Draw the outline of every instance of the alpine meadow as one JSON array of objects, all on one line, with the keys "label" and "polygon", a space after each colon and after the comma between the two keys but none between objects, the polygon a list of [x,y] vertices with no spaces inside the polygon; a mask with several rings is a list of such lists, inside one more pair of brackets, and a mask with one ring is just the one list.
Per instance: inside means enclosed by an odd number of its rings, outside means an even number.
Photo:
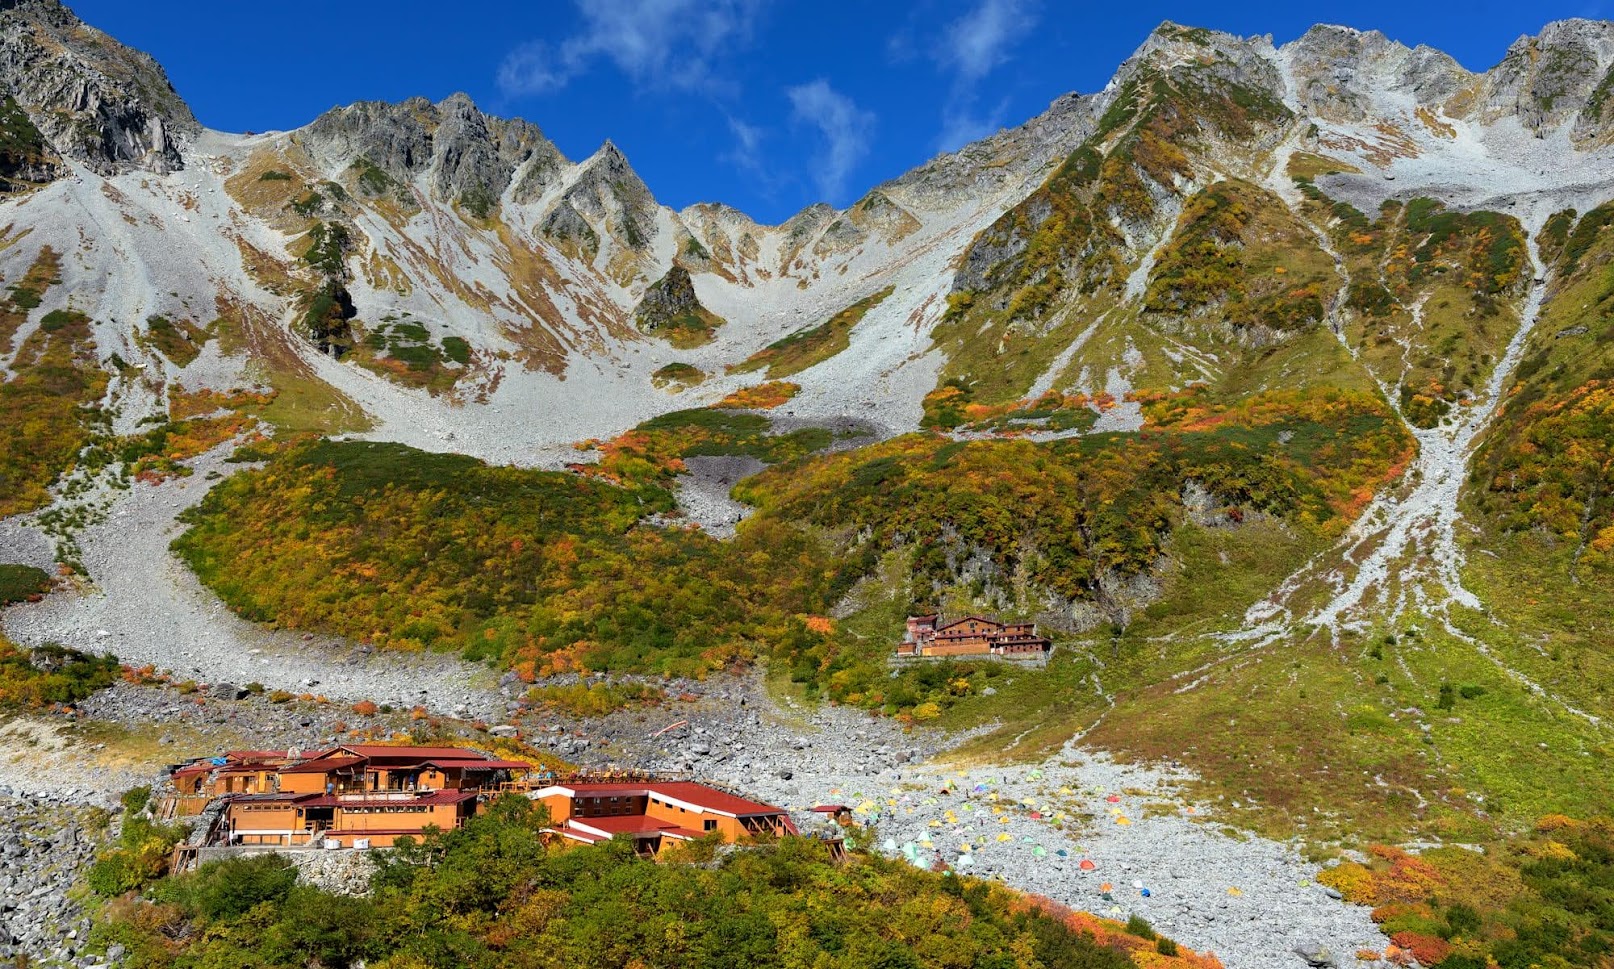
[{"label": "alpine meadow", "polygon": [[[723,203],[664,206],[613,141],[574,161],[535,123],[486,113],[466,95],[337,106],[294,130],[236,134],[203,126],[159,65],[52,0],[0,0],[0,959],[31,967],[422,969],[429,967],[738,967],[1614,969],[1614,22],[1559,19],[1512,43],[1485,72],[1375,32],[1320,24],[1287,43],[1162,22],[1096,93],[1063,94],[1038,116],[945,153],[839,207],[819,202],[772,226]],[[551,49],[575,89],[607,46]],[[705,48],[667,84],[699,84]]]}]

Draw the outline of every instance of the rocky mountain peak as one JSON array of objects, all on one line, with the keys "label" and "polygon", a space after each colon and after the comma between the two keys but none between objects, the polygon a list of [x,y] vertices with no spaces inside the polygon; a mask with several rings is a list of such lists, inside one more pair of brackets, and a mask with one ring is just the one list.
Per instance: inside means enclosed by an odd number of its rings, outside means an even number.
[{"label": "rocky mountain peak", "polygon": [[595,153],[579,163],[577,175],[545,222],[544,231],[553,238],[579,240],[584,250],[597,253],[601,234],[609,236],[626,249],[646,252],[656,232],[656,215],[659,207],[651,192],[614,143],[608,139]]},{"label": "rocky mountain peak", "polygon": [[598,173],[597,177],[643,186],[643,182],[632,167],[626,156],[612,140],[607,139],[596,151],[581,163],[590,173]]},{"label": "rocky mountain peak", "polygon": [[[1150,90],[1149,76],[1171,76],[1187,82],[1188,88],[1200,91],[1215,90],[1225,94],[1236,89],[1244,92],[1240,97],[1252,96],[1275,104],[1282,99],[1285,84],[1277,66],[1278,56],[1269,36],[1247,38],[1199,27],[1186,27],[1167,21],[1155,29],[1131,57],[1125,61],[1097,100],[1096,109],[1104,111],[1116,100],[1139,88]],[[1188,105],[1191,114],[1198,109]]]},{"label": "rocky mountain peak", "polygon": [[9,0],[0,4],[0,86],[12,96],[57,153],[107,175],[131,168],[167,173],[183,167],[180,140],[198,132],[201,127],[152,57],[127,47],[85,24],[55,0]]},{"label": "rocky mountain peak", "polygon": [[1280,51],[1290,70],[1293,97],[1304,111],[1326,120],[1351,123],[1362,121],[1373,113],[1373,98],[1388,93],[1409,95],[1420,105],[1443,104],[1472,79],[1472,75],[1446,53],[1424,46],[1411,49],[1377,31],[1363,31],[1339,25],[1316,25]]},{"label": "rocky mountain peak", "polygon": [[1270,60],[1274,50],[1269,36],[1245,38],[1233,34],[1202,27],[1187,27],[1168,20],[1156,27],[1128,60],[1124,62],[1116,77],[1123,81],[1144,66],[1165,71],[1181,66],[1204,62],[1208,59],[1223,60],[1247,65],[1259,60]]},{"label": "rocky mountain peak", "polygon": [[[303,130],[303,139],[310,153],[327,165],[340,168],[362,158],[403,182],[429,171],[432,191],[438,198],[462,203],[482,215],[500,198],[524,165],[523,187],[531,190],[565,160],[536,126],[521,120],[506,120],[484,114],[466,93],[456,93],[435,104],[418,97],[398,103],[362,102],[329,111]],[[526,166],[537,158],[542,164]]]},{"label": "rocky mountain peak", "polygon": [[1511,115],[1516,116],[1522,125],[1538,133],[1559,127],[1575,119],[1590,102],[1601,108],[1595,92],[1608,89],[1609,71],[1614,62],[1614,23],[1584,19],[1570,19],[1549,23],[1537,36],[1521,36],[1509,49],[1502,61],[1488,73],[1483,102],[1483,121]]}]

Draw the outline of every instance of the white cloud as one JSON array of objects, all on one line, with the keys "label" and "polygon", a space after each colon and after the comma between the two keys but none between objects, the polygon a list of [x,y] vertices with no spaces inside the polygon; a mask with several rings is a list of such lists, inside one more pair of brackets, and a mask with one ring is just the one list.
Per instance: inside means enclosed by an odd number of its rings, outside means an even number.
[{"label": "white cloud", "polygon": [[556,91],[600,61],[606,61],[639,84],[687,90],[706,89],[717,85],[712,66],[722,52],[748,38],[763,0],[574,0],[582,23],[579,32],[555,45],[537,40],[515,48],[503,61],[496,76],[502,93],[513,98]]},{"label": "white cloud", "polygon": [[1030,31],[1037,21],[1026,0],[983,0],[979,5],[949,25],[945,30],[939,56],[944,67],[957,72],[961,81],[967,84],[978,81],[1007,60],[1009,48]]},{"label": "white cloud", "polygon": [[522,45],[508,54],[500,65],[497,77],[498,86],[506,96],[517,97],[547,93],[565,86],[571,75],[571,70],[557,58],[553,48],[541,42],[532,42]]},{"label": "white cloud", "polygon": [[953,83],[942,111],[942,126],[935,143],[939,151],[952,151],[998,130],[1009,105],[1004,101],[988,112],[979,111],[977,89],[986,76],[1009,60],[1012,47],[1031,31],[1037,20],[1032,0],[982,0],[943,29],[936,51],[936,60],[940,69],[951,74]]},{"label": "white cloud", "polygon": [[965,145],[993,134],[1002,128],[1009,104],[1005,98],[990,112],[983,116],[974,112],[972,104],[950,103],[943,111],[942,129],[936,140],[936,150],[943,152],[955,151]]},{"label": "white cloud", "polygon": [[764,173],[766,169],[761,156],[761,149],[765,131],[760,127],[749,124],[730,115],[726,121],[734,140],[735,148],[723,157],[740,168],[755,174]]},{"label": "white cloud", "polygon": [[809,124],[818,129],[824,140],[823,148],[813,160],[815,185],[825,200],[836,203],[844,193],[848,177],[857,164],[868,154],[875,117],[873,113],[859,108],[851,99],[833,89],[825,79],[819,79],[810,83],[788,88],[787,94],[792,106],[792,117],[796,122]]}]

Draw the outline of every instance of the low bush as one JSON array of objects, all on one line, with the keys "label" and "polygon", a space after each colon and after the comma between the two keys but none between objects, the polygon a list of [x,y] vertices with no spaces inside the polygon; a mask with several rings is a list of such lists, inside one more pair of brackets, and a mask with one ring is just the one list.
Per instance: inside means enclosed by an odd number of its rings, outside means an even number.
[{"label": "low bush", "polygon": [[272,856],[227,860],[157,883],[148,892],[153,906],[110,906],[95,941],[123,944],[130,969],[231,966],[426,967],[588,966],[603,969],[674,965],[688,969],[747,969],[980,966],[1044,966],[1065,969],[1205,969],[1214,963],[1129,934],[1118,925],[1019,895],[992,883],[920,870],[900,861],[856,853],[844,864],[832,863],[822,843],[789,838],[722,855],[700,842],[683,856],[658,865],[642,862],[624,840],[565,850],[550,850],[539,834],[547,818],[524,797],[501,798],[460,829],[403,840],[382,858],[368,897],[335,896],[296,882],[290,863]]}]

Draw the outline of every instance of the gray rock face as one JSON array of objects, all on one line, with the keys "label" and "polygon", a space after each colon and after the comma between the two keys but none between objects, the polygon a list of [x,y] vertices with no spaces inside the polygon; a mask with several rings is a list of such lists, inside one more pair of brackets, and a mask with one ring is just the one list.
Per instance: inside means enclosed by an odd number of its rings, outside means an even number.
[{"label": "gray rock face", "polygon": [[86,26],[56,0],[0,0],[0,86],[17,100],[57,153],[105,175],[132,168],[164,173],[184,168],[178,139],[199,132],[200,125],[172,87],[163,69],[148,55],[123,46],[101,32]]},{"label": "gray rock face", "polygon": [[[1276,63],[1276,52],[1268,37],[1243,38],[1232,34],[1200,28],[1188,28],[1169,22],[1160,25],[1119,69],[1111,85],[1112,90],[1120,88],[1146,70],[1169,73],[1189,71],[1197,75],[1201,87],[1207,79],[1213,78],[1225,84],[1271,93],[1281,91],[1283,82]],[[1104,108],[1108,107],[1109,98],[1101,98]]]},{"label": "gray rock face", "polygon": [[943,209],[955,204],[960,197],[988,197],[1038,178],[1077,148],[1092,132],[1101,98],[1093,95],[1067,94],[1053,101],[1045,112],[1014,128],[1006,129],[945,154],[875,189],[904,207]]},{"label": "gray rock face", "polygon": [[674,324],[678,320],[701,314],[704,310],[695,292],[689,272],[683,266],[674,264],[662,279],[651,285],[636,309],[634,317],[637,327],[646,332],[652,332]]},{"label": "gray rock face", "polygon": [[1314,969],[1324,969],[1324,967],[1332,967],[1337,965],[1335,958],[1326,947],[1316,944],[1305,944],[1295,947],[1292,951]]},{"label": "gray rock face", "polygon": [[600,236],[610,236],[620,247],[640,253],[650,252],[657,233],[656,216],[658,206],[650,190],[629,164],[626,158],[612,142],[607,141],[598,152],[583,163],[583,169],[545,220],[541,228],[545,235],[558,239],[581,240],[591,256],[597,254]]},{"label": "gray rock face", "polygon": [[1614,24],[1575,18],[1548,24],[1537,37],[1520,37],[1497,66],[1482,75],[1471,74],[1448,55],[1428,47],[1408,48],[1375,31],[1364,32],[1344,27],[1319,25],[1283,48],[1294,82],[1293,98],[1302,110],[1325,121],[1358,122],[1371,118],[1373,99],[1389,95],[1410,95],[1415,103],[1453,116],[1487,123],[1513,116],[1528,130],[1543,132],[1574,122],[1573,136],[1579,141],[1603,135],[1608,128],[1600,102],[1614,84],[1610,79],[1614,60]]},{"label": "gray rock face", "polygon": [[61,798],[22,797],[0,790],[0,960],[22,964],[58,964],[78,957],[90,926],[73,890],[93,859],[98,846],[114,832],[107,828],[105,812]]},{"label": "gray rock face", "polygon": [[412,98],[399,104],[380,102],[360,102],[328,112],[317,119],[305,130],[305,144],[316,158],[340,164],[349,159],[364,158],[395,178],[406,180],[431,165],[433,140],[427,121],[435,109],[425,98]]},{"label": "gray rock face", "polygon": [[1513,44],[1501,63],[1488,74],[1484,94],[1483,120],[1514,114],[1527,129],[1536,130],[1559,127],[1575,119],[1614,65],[1614,23],[1574,19],[1549,23],[1537,37],[1522,37]]},{"label": "gray rock face", "polygon": [[455,94],[435,105],[420,97],[399,103],[361,102],[325,113],[304,131],[304,143],[313,156],[326,164],[343,167],[359,159],[367,160],[400,182],[409,183],[420,173],[429,173],[430,189],[438,199],[488,205],[502,196],[520,172],[523,190],[530,191],[564,163],[564,157],[536,126],[519,119],[505,120],[483,114],[465,94]]},{"label": "gray rock face", "polygon": [[1289,60],[1295,84],[1294,96],[1302,110],[1318,118],[1343,122],[1359,122],[1369,118],[1373,92],[1409,94],[1421,105],[1441,105],[1472,79],[1472,75],[1447,54],[1422,45],[1414,50],[1388,39],[1382,33],[1329,25],[1317,25],[1282,50]]},{"label": "gray rock face", "polygon": [[61,162],[27,114],[11,96],[0,99],[0,131],[3,135],[3,144],[0,148],[0,192],[14,192],[49,183],[59,177],[65,171]]},{"label": "gray rock face", "polygon": [[371,877],[376,868],[376,858],[370,851],[348,849],[332,851],[301,851],[287,852],[284,856],[290,858],[297,870],[299,881],[336,894],[355,896],[367,894]]}]

